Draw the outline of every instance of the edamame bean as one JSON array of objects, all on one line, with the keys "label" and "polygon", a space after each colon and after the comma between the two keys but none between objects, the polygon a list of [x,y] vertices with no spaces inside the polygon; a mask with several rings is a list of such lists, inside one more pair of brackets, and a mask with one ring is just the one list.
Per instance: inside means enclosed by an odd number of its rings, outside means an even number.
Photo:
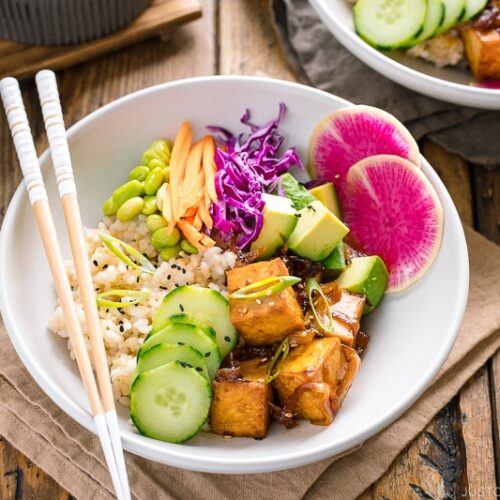
[{"label": "edamame bean", "polygon": [[170,232],[167,227],[163,227],[153,232],[151,239],[152,245],[157,249],[161,249],[167,247],[172,247],[176,245],[179,241],[180,237],[180,233],[178,229],[174,227]]},{"label": "edamame bean", "polygon": [[128,176],[129,180],[137,180],[141,182],[145,180],[150,171],[150,169],[148,166],[140,165],[131,170]]},{"label": "edamame bean", "polygon": [[182,250],[185,252],[189,254],[196,254],[200,251],[198,249],[187,240],[183,239],[180,244]]},{"label": "edamame bean", "polygon": [[144,206],[142,210],[142,213],[149,216],[149,215],[154,214],[157,210],[156,200],[156,196],[152,195],[154,196],[145,196],[144,199]]},{"label": "edamame bean", "polygon": [[102,207],[103,214],[106,216],[111,216],[117,213],[117,207],[113,201],[113,197],[109,197],[104,203]]},{"label": "edamame bean", "polygon": [[166,167],[166,163],[156,158],[154,158],[149,161],[148,166],[151,169],[157,168],[161,168],[162,169]]},{"label": "edamame bean", "polygon": [[131,180],[116,189],[112,195],[113,201],[118,208],[129,199],[140,196],[144,193],[144,187],[143,183],[136,180]]},{"label": "edamame bean", "polygon": [[144,183],[144,189],[147,195],[154,195],[158,190],[163,183],[164,177],[163,172],[161,168],[156,168],[151,170],[146,179]]},{"label": "edamame bean", "polygon": [[159,252],[160,256],[163,261],[168,261],[173,258],[177,257],[181,249],[181,245],[177,245],[173,247],[167,247],[163,249]]},{"label": "edamame bean", "polygon": [[146,225],[149,231],[153,233],[159,229],[163,227],[167,227],[168,225],[167,221],[160,215],[158,214],[152,214],[147,217],[146,221]]},{"label": "edamame bean", "polygon": [[143,198],[139,197],[133,197],[124,202],[120,207],[117,212],[117,219],[123,222],[128,221],[133,219],[140,214],[144,206],[144,202]]}]

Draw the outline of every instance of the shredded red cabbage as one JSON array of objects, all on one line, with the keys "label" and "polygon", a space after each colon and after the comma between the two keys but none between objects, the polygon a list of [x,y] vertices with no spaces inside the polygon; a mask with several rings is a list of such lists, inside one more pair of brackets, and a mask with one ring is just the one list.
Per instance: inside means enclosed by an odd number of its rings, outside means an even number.
[{"label": "shredded red cabbage", "polygon": [[250,128],[250,133],[236,136],[224,128],[213,126],[206,127],[216,135],[217,142],[224,147],[216,147],[215,162],[218,169],[215,178],[216,191],[218,200],[212,207],[213,224],[223,238],[229,239],[235,236],[235,244],[239,249],[243,249],[258,237],[263,225],[263,209],[265,204],[261,194],[281,191],[279,176],[293,166],[297,166],[303,170],[303,165],[295,148],[289,148],[280,155],[279,151],[285,139],[277,131],[286,109],[284,104],[280,103],[278,117],[261,127],[250,121],[250,113],[247,109],[240,122]]}]

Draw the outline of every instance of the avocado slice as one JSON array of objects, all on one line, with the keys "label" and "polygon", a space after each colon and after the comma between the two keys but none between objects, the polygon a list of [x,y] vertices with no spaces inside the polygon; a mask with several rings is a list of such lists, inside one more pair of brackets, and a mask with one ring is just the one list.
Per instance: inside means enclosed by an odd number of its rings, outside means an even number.
[{"label": "avocado slice", "polygon": [[376,307],[382,299],[387,286],[388,276],[387,268],[381,258],[377,256],[367,256],[354,258],[337,280],[337,284],[342,288],[350,292],[364,294],[367,300],[368,311]]},{"label": "avocado slice", "polygon": [[335,188],[333,183],[330,182],[317,186],[309,190],[310,194],[320,201],[331,211],[339,218],[341,218],[341,212],[339,203]]},{"label": "avocado slice", "polygon": [[299,211],[299,220],[288,241],[288,246],[293,252],[302,257],[307,258],[313,261],[320,261],[329,256],[341,240],[348,234],[349,230],[334,214],[323,205],[320,201],[316,200]]},{"label": "avocado slice", "polygon": [[287,198],[288,198],[292,201],[295,208],[299,210],[305,207],[316,199],[304,186],[289,173],[281,174],[281,184]]},{"label": "avocado slice", "polygon": [[324,267],[323,275],[324,274],[326,278],[333,278],[337,277],[340,273],[346,269],[345,246],[343,241],[340,241],[329,256],[321,262]]},{"label": "avocado slice", "polygon": [[251,245],[250,249],[263,251],[258,258],[260,260],[266,259],[274,255],[278,249],[282,247],[296,226],[298,221],[297,212],[293,205],[291,200],[285,197],[277,196],[263,193],[262,197],[265,203],[263,212],[264,222],[258,237]]}]

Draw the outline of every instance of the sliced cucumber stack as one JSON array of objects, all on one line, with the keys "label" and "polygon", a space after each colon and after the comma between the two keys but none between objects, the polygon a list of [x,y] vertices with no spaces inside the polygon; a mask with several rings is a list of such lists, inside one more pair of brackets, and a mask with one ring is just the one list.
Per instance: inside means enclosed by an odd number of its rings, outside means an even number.
[{"label": "sliced cucumber stack", "polygon": [[369,44],[380,49],[392,50],[405,47],[422,32],[426,20],[427,0],[358,0],[354,7],[354,22],[357,33]]},{"label": "sliced cucumber stack", "polygon": [[184,313],[180,313],[178,314],[174,314],[170,316],[164,321],[151,331],[148,335],[149,336],[172,324],[178,323],[191,324],[201,329],[204,333],[215,341],[216,341],[216,334],[214,329],[210,326],[199,321],[192,316]]},{"label": "sliced cucumber stack", "polygon": [[137,369],[138,374],[154,369],[174,361],[179,361],[194,369],[206,378],[209,379],[205,358],[199,351],[190,346],[186,345],[159,343],[142,353],[138,360]]},{"label": "sliced cucumber stack", "polygon": [[230,310],[228,300],[220,293],[211,289],[188,285],[184,285],[172,291],[165,296],[162,303],[157,311],[153,320],[153,331],[155,331],[170,317],[175,314],[184,313],[193,317],[198,321],[213,328],[216,334],[216,342],[220,350],[220,353],[223,359],[232,349],[236,345],[237,335],[230,319]]},{"label": "sliced cucumber stack", "polygon": [[410,42],[410,46],[416,45],[432,37],[437,33],[445,18],[445,6],[443,2],[445,0],[428,0],[426,15],[423,28],[420,34]]},{"label": "sliced cucumber stack", "polygon": [[462,21],[466,21],[471,19],[484,10],[489,0],[466,0],[466,6],[464,15]]},{"label": "sliced cucumber stack", "polygon": [[187,345],[192,347],[201,353],[205,357],[208,373],[211,380],[214,376],[221,363],[221,357],[219,349],[216,343],[198,328],[194,325],[182,323],[172,324],[148,337],[141,347],[138,354],[138,361],[142,357],[144,353],[157,344],[166,343],[176,344],[180,346]]},{"label": "sliced cucumber stack", "polygon": [[466,11],[466,0],[443,0],[445,8],[445,14],[442,22],[440,26],[437,31],[437,34],[443,33],[462,21],[462,17]]},{"label": "sliced cucumber stack", "polygon": [[139,374],[132,383],[130,398],[131,408],[130,412],[131,418],[138,430],[145,436],[173,443],[181,443],[188,440],[198,433],[207,420],[212,399],[212,388],[210,382],[187,364],[179,361],[172,362]]}]

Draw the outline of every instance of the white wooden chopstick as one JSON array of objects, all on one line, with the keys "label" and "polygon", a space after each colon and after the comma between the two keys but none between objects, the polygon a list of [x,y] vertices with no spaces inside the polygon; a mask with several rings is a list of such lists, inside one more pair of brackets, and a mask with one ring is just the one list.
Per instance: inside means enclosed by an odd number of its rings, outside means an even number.
[{"label": "white wooden chopstick", "polygon": [[56,78],[54,72],[47,70],[42,70],[36,74],[36,82],[55,173],[76,270],[79,287],[87,324],[87,333],[91,343],[93,360],[101,397],[105,412],[105,417],[109,432],[122,487],[125,498],[130,498],[129,485],[111,383],[107,359],[101,329],[94,288],[86,246],[84,232],[73,173],[71,158],[68,144]]},{"label": "white wooden chopstick", "polygon": [[67,325],[72,346],[77,362],[103,451],[118,500],[126,500],[130,497],[124,496],[109,432],[88,352],[85,344],[72,293],[58,241],[55,227],[29,124],[18,82],[12,78],[4,78],[0,83],[0,93],[30,200],[50,268],[59,302],[62,308]]}]

